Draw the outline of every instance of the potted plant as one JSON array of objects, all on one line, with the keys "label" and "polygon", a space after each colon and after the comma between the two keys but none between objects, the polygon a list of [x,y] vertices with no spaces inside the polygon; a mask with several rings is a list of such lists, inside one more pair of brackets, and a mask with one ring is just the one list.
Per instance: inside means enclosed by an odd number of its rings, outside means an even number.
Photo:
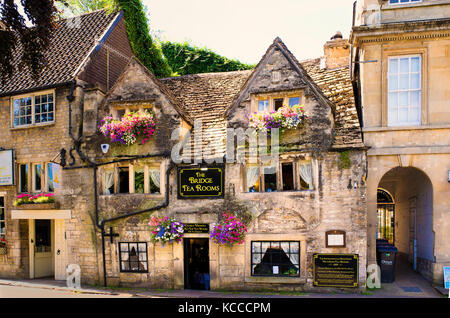
[{"label": "potted plant", "polygon": [[157,217],[153,216],[148,224],[151,226],[152,238],[152,243],[160,242],[163,247],[166,242],[170,243],[174,241],[179,243],[184,235],[184,224],[175,219],[166,216],[162,218]]},{"label": "potted plant", "polygon": [[41,193],[34,195],[24,193],[17,196],[13,204],[16,207],[20,209],[40,209],[45,210],[50,209],[54,209],[58,206],[55,201],[53,193]]},{"label": "potted plant", "polygon": [[5,255],[6,253],[6,240],[2,237],[0,235],[0,255]]},{"label": "potted plant", "polygon": [[211,240],[216,243],[222,245],[227,245],[231,247],[235,244],[243,244],[245,240],[245,233],[248,231],[244,223],[236,216],[229,212],[222,214],[222,219],[219,223],[214,226],[210,235]]},{"label": "potted plant", "polygon": [[154,133],[156,124],[156,118],[153,112],[139,110],[136,112],[129,112],[124,115],[121,120],[114,120],[110,115],[101,120],[101,125],[99,125],[99,130],[105,137],[109,138],[112,143],[120,143],[129,146],[136,143],[138,137],[142,136],[142,144],[145,144]]}]

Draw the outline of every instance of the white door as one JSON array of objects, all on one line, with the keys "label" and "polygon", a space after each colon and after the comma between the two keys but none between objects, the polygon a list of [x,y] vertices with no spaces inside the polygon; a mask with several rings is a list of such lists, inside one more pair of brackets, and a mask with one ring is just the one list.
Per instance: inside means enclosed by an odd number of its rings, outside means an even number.
[{"label": "white door", "polygon": [[65,225],[65,219],[55,219],[55,252],[54,256],[55,262],[54,266],[55,270],[55,280],[66,280],[66,264],[67,266],[66,257],[66,248]]},{"label": "white door", "polygon": [[50,277],[54,276],[54,258],[53,254],[54,250],[54,231],[53,220],[34,220],[34,233],[35,237],[34,244],[34,278]]}]

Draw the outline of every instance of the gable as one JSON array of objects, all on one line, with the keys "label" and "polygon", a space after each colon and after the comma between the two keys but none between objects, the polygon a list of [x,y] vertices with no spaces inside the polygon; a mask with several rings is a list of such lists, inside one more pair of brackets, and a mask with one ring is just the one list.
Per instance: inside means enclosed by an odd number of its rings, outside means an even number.
[{"label": "gable", "polygon": [[173,95],[170,90],[153,75],[146,67],[133,57],[122,74],[106,96],[105,103],[110,106],[114,105],[138,103],[147,103],[155,107],[155,111],[160,111],[165,114],[170,115],[181,116],[187,122],[192,125],[193,121],[189,115],[183,110],[178,100]]}]

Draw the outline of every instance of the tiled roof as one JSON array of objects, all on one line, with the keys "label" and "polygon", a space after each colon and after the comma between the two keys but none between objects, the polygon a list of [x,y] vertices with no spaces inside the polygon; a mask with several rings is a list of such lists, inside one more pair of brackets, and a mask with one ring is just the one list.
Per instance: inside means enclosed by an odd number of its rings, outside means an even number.
[{"label": "tiled roof", "polygon": [[[215,149],[217,154],[224,154],[225,148],[226,122],[224,115],[241,89],[252,73],[252,70],[219,73],[209,73],[189,75],[160,79],[180,102],[191,118],[203,120],[203,146],[208,145]],[[332,70],[320,68],[320,58],[299,62],[303,68],[328,100],[332,103],[335,110],[335,137],[334,148],[358,147],[363,146],[352,86],[347,67]],[[205,128],[210,130],[205,134]]]},{"label": "tiled roof", "polygon": [[0,85],[0,95],[14,94],[19,92],[41,88],[49,87],[68,82],[72,80],[76,71],[95,44],[96,40],[99,40],[118,13],[113,13],[109,14],[102,10],[98,10],[81,16],[56,22],[56,27],[52,34],[50,46],[45,55],[48,64],[43,68],[38,83],[33,80],[27,67],[18,67],[22,48],[20,42],[16,49],[13,59],[13,65],[15,69],[13,73],[12,78],[8,79],[5,85]]},{"label": "tiled roof", "polygon": [[356,108],[353,90],[348,67],[343,67],[335,69],[320,69],[320,58],[300,62],[309,75],[319,87],[327,98],[335,105],[335,137],[334,148],[345,147],[362,147],[362,136]]},{"label": "tiled roof", "polygon": [[[225,112],[251,73],[251,69],[244,71],[240,71],[216,73],[208,73],[189,75],[161,79],[159,80],[171,90],[174,96],[179,100],[190,117],[196,120],[202,120],[203,128],[203,147],[209,145],[215,152],[216,156],[223,156],[225,148],[226,125]],[[216,157],[212,155],[209,157]]]}]

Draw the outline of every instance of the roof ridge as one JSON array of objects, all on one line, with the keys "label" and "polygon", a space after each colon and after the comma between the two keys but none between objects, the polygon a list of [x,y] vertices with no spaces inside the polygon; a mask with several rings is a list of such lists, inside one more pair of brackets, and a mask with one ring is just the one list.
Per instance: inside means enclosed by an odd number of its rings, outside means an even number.
[{"label": "roof ridge", "polygon": [[167,77],[163,78],[159,78],[159,80],[177,79],[181,78],[194,77],[200,77],[215,76],[226,75],[230,75],[238,73],[250,72],[254,69],[250,69],[246,70],[238,70],[234,71],[218,72],[197,73],[191,74],[186,74],[178,76]]},{"label": "roof ridge", "polygon": [[56,21],[56,22],[60,22],[66,20],[77,18],[83,16],[92,14],[96,13],[100,11],[102,11],[109,15],[109,14],[113,14],[118,12],[119,11],[115,11],[107,12],[107,10],[103,8],[101,9],[94,10],[92,11],[86,12],[76,15],[75,15],[71,17],[62,18]]}]

